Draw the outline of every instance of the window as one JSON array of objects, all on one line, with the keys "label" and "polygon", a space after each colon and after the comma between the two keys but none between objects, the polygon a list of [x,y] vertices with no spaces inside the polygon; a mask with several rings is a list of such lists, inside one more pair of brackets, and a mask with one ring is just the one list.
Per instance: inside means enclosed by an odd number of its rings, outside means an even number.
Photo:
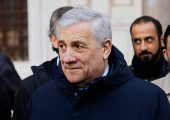
[{"label": "window", "polygon": [[28,32],[27,13],[27,0],[0,0],[0,53],[1,53],[9,57],[11,60],[16,61],[24,61],[28,60]]}]

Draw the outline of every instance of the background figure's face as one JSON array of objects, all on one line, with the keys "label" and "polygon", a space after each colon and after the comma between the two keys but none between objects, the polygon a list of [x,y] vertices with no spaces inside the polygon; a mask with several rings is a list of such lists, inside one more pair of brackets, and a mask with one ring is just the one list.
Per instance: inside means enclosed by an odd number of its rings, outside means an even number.
[{"label": "background figure's face", "polygon": [[169,66],[170,64],[170,34],[167,39],[167,48],[163,50],[163,52],[164,58],[167,59],[165,60],[169,62]]},{"label": "background figure's face", "polygon": [[99,48],[98,49],[96,41],[91,32],[89,23],[84,23],[82,22],[71,26],[67,28],[63,28],[59,30],[59,38],[58,40],[60,60],[61,61],[62,69],[67,79],[72,83],[77,85],[78,86],[83,87],[87,87],[90,83],[92,81],[97,77],[101,76],[104,72],[105,68],[103,55],[104,53],[103,47]]},{"label": "background figure's face", "polygon": [[140,58],[141,61],[145,63],[150,63],[154,64],[155,63],[159,60],[161,53],[161,47],[159,39],[157,33],[157,31],[153,23],[152,22],[148,22],[146,23],[134,24],[132,28],[132,41],[134,48],[135,53],[138,58]]},{"label": "background figure's face", "polygon": [[59,55],[58,44],[58,39],[55,39],[57,38],[53,35],[51,35],[51,41],[53,45],[52,47],[53,51],[56,51]]}]

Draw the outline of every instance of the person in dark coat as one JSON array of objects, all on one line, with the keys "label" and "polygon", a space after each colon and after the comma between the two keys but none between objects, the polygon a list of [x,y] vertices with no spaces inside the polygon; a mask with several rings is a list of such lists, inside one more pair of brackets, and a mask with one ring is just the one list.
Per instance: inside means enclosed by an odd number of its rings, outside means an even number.
[{"label": "person in dark coat", "polygon": [[167,74],[170,70],[168,62],[164,59],[162,52],[163,48],[164,50],[164,45],[160,43],[164,42],[163,41],[162,31],[162,27],[159,21],[149,16],[143,16],[138,18],[132,23],[132,24],[130,28],[131,37],[132,39],[132,43],[134,48],[134,52],[135,54],[132,61],[132,65],[129,66],[130,69],[135,76],[149,81],[152,81],[156,79],[161,78],[167,75]]},{"label": "person in dark coat", "polygon": [[[13,120],[23,120],[25,116],[26,107],[29,100],[31,96],[34,92],[38,88],[51,80],[55,79],[56,73],[56,69],[58,65],[59,60],[58,56],[50,61],[47,61],[42,64],[39,66],[32,66],[31,68],[33,72],[33,75],[30,76],[23,80],[19,89],[16,100],[14,111]],[[52,44],[52,48],[57,54],[58,52],[58,40],[56,39],[57,37],[55,33],[56,29],[56,24],[60,17],[67,11],[73,8],[74,7],[69,6],[65,6],[57,9],[53,12],[51,17],[50,22],[49,36],[51,40]]]},{"label": "person in dark coat", "polygon": [[8,93],[4,87],[0,85],[0,120],[11,120],[11,109],[10,102],[10,98]]},{"label": "person in dark coat", "polygon": [[29,101],[27,108],[27,115],[25,120],[105,120],[103,119],[110,120],[170,120],[170,105],[164,91],[157,86],[153,84],[137,78],[132,74],[127,65],[123,55],[116,47],[112,45],[112,36],[111,25],[107,17],[93,10],[82,8],[74,8],[65,13],[60,19],[57,24],[58,41],[60,61],[56,74],[56,79],[47,83],[36,90]]},{"label": "person in dark coat", "polygon": [[12,109],[13,109],[15,101],[16,94],[19,88],[21,82],[21,78],[20,77],[15,69],[15,68],[11,60],[6,56],[2,54],[0,54],[0,62],[1,60],[0,65],[0,85],[4,87],[6,89],[9,96],[11,105],[10,104],[11,108]]}]

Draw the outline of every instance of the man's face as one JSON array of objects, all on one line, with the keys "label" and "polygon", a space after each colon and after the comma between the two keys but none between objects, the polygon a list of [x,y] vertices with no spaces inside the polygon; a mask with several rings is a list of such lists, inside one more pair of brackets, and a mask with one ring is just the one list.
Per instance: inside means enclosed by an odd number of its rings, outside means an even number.
[{"label": "man's face", "polygon": [[150,63],[154,64],[155,63],[159,60],[161,53],[161,49],[160,42],[158,38],[157,31],[153,23],[152,22],[148,22],[146,23],[134,24],[132,28],[132,41],[134,48],[135,53],[140,60],[145,63]]},{"label": "man's face", "polygon": [[167,59],[165,60],[169,62],[169,66],[170,64],[170,34],[167,39],[167,46],[166,51],[164,48],[163,52],[164,58]]},{"label": "man's face", "polygon": [[103,57],[104,56],[104,52],[103,47],[99,48],[97,47],[97,43],[90,29],[90,24],[81,22],[81,23],[76,24],[71,26],[67,28],[63,28],[59,30],[59,39],[58,43],[59,47],[59,52],[62,69],[67,79],[72,83],[77,85],[78,86],[83,87],[87,87],[90,83],[92,81],[97,77],[102,76],[105,70],[105,61]]}]

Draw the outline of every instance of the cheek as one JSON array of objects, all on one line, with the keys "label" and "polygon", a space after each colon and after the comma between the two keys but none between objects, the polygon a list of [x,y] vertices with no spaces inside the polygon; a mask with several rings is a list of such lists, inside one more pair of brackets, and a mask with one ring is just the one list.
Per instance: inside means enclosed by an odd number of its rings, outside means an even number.
[{"label": "cheek", "polygon": [[139,46],[134,46],[134,53],[135,51],[136,55],[139,55],[140,51],[139,47],[140,48]]},{"label": "cheek", "polygon": [[157,53],[158,49],[159,49],[159,45],[157,44],[153,44],[148,46],[148,51],[152,52],[153,54]]},{"label": "cheek", "polygon": [[103,52],[99,50],[97,52],[97,50],[93,52],[90,57],[90,66],[93,66],[91,65],[95,66],[99,66],[103,61]]},{"label": "cheek", "polygon": [[170,61],[170,52],[167,52],[167,56],[169,63]]},{"label": "cheek", "polygon": [[96,62],[93,62],[97,60],[95,60],[95,56],[94,51],[93,53],[89,53],[83,54],[79,57],[79,59],[84,66],[84,71],[86,71],[86,72],[90,70],[94,64]]},{"label": "cheek", "polygon": [[61,63],[63,63],[63,57],[65,55],[60,52],[59,53],[59,58]]}]

